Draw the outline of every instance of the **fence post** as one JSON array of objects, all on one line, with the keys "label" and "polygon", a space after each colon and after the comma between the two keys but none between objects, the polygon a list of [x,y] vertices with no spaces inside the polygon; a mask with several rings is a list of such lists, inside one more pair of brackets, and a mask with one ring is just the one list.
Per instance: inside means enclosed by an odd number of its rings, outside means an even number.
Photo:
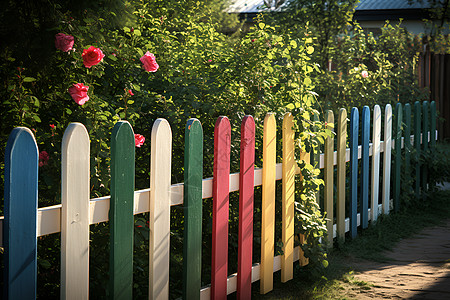
[{"label": "fence post", "polygon": [[415,197],[418,198],[420,197],[420,180],[421,174],[420,170],[421,166],[420,167],[421,147],[421,106],[419,101],[416,101],[414,107],[414,146],[416,153],[415,157],[416,157],[417,162],[415,164]]},{"label": "fence post", "polygon": [[373,123],[372,154],[372,185],[371,194],[372,198],[371,205],[371,218],[372,222],[376,222],[378,215],[379,188],[379,176],[380,158],[380,154],[381,124],[381,110],[378,104],[374,106]]},{"label": "fence post", "polygon": [[[423,153],[427,154],[429,147],[429,105],[428,101],[424,101],[423,104],[423,128],[422,141],[423,147],[422,145]],[[428,168],[425,164],[422,173],[422,189],[425,197],[428,190]]]},{"label": "fence post", "polygon": [[[430,116],[431,114],[430,121],[430,134],[431,138],[430,143],[430,149],[432,153],[436,150],[436,142],[437,138],[436,133],[436,105],[435,101],[432,101],[430,104]],[[432,190],[435,186],[435,182],[430,182],[430,187]]]},{"label": "fence post", "polygon": [[343,241],[345,240],[345,194],[346,172],[346,150],[347,128],[347,113],[345,109],[341,108],[339,112],[338,120],[337,139],[337,206],[336,204],[337,210],[336,214],[337,220],[337,234],[338,238]]},{"label": "fence post", "polygon": [[110,268],[109,272],[110,276],[109,295],[109,299],[131,299],[133,292],[133,265],[134,207],[135,147],[135,142],[133,130],[130,124],[126,121],[118,121],[114,127],[111,136],[111,195],[109,216],[110,224]]},{"label": "fence post", "polygon": [[252,116],[246,115],[243,119],[241,125],[240,160],[239,189],[239,215],[238,252],[237,299],[251,299],[251,283],[253,244],[253,219],[254,197],[254,174],[255,152],[255,123]]},{"label": "fence post", "polygon": [[[334,233],[333,224],[334,217],[333,208],[334,197],[333,196],[334,185],[333,181],[334,173],[334,134],[329,134],[326,138],[324,150],[324,183],[325,188],[324,195],[324,205],[327,219],[326,221],[328,240],[328,247],[333,248],[333,237]],[[334,132],[334,116],[332,110],[326,111],[325,125],[327,130]]]},{"label": "fence post", "polygon": [[171,127],[166,119],[159,118],[154,123],[152,127],[151,140],[151,153],[150,196],[150,215],[149,260],[149,299],[169,299],[169,271],[170,249],[170,198],[171,176],[172,135]]},{"label": "fence post", "polygon": [[409,192],[413,189],[412,188],[411,166],[410,166],[412,146],[411,141],[411,105],[407,102],[404,107],[404,121],[405,127],[404,131],[405,153],[405,171],[404,169],[405,179],[406,185],[412,189],[407,188],[406,190]]},{"label": "fence post", "polygon": [[355,238],[357,235],[357,210],[358,202],[357,204],[358,184],[358,148],[359,126],[359,112],[357,108],[353,107],[351,111],[350,124],[350,168],[351,172],[350,177],[351,184],[350,188],[351,200],[351,204],[350,233],[352,238]]},{"label": "fence post", "polygon": [[265,294],[273,289],[273,273],[274,251],[274,238],[275,216],[275,189],[276,167],[276,123],[274,114],[267,114],[264,121],[263,148],[262,204],[261,233],[261,256],[260,279],[260,293]]},{"label": "fence post", "polygon": [[89,299],[89,236],[90,224],[89,220],[90,182],[90,140],[86,129],[81,123],[71,123],[65,131],[62,142],[61,199],[62,206],[61,215],[61,290],[60,288],[61,299]]},{"label": "fence post", "polygon": [[3,234],[4,242],[4,299],[36,299],[37,261],[37,238],[36,234],[37,218],[38,178],[38,148],[34,137],[30,129],[23,127],[13,129],[8,139],[5,154],[4,216]]},{"label": "fence post", "polygon": [[384,140],[383,147],[384,145],[383,164],[383,174],[382,197],[382,206],[384,214],[389,214],[390,210],[390,200],[391,168],[391,162],[392,140],[392,108],[390,104],[387,104],[385,108],[384,129]]},{"label": "fence post", "polygon": [[184,192],[183,196],[184,212],[184,231],[183,254],[183,299],[200,299],[201,279],[202,235],[202,191],[203,169],[203,132],[201,123],[197,119],[193,118],[188,120],[185,129],[184,175]]},{"label": "fence post", "polygon": [[216,122],[214,133],[214,151],[213,184],[213,218],[212,241],[211,286],[211,299],[227,299],[227,276],[228,254],[228,232],[229,210],[229,182],[230,166],[231,126],[227,117],[219,117]]},{"label": "fence post", "polygon": [[295,176],[296,164],[294,154],[294,139],[295,133],[293,127],[294,126],[292,113],[285,113],[283,120],[283,130],[282,149],[283,153],[282,168],[282,224],[283,222],[282,232],[283,254],[281,258],[281,282],[287,282],[293,278],[293,259],[294,237],[294,207],[295,185]]},{"label": "fence post", "polygon": [[395,108],[395,112],[394,116],[395,120],[394,127],[395,125],[394,132],[395,154],[394,169],[395,167],[394,174],[394,188],[393,186],[394,194],[394,206],[395,212],[398,212],[400,208],[400,202],[401,180],[401,169],[402,155],[401,157],[402,149],[401,145],[402,131],[402,113],[403,111],[401,103],[397,103]]},{"label": "fence post", "polygon": [[368,215],[369,193],[369,161],[370,153],[369,155],[370,124],[370,108],[364,105],[362,113],[362,135],[361,142],[362,146],[361,171],[361,225],[363,229],[368,228]]}]

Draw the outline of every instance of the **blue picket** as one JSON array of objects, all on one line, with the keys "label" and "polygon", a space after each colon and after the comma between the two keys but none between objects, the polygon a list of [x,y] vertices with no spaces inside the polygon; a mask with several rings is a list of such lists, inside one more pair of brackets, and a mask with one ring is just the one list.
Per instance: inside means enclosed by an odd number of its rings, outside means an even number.
[{"label": "blue picket", "polygon": [[355,238],[357,235],[357,204],[358,182],[358,150],[359,112],[357,108],[353,107],[351,111],[350,124],[350,164],[351,174],[350,178],[351,182],[351,204],[350,233],[352,238]]},{"label": "blue picket", "polygon": [[362,113],[362,135],[361,142],[362,146],[361,181],[361,222],[362,228],[368,228],[368,214],[369,192],[369,150],[370,128],[370,108],[364,105]]},{"label": "blue picket", "polygon": [[4,299],[19,299],[23,300],[36,298],[37,266],[37,229],[38,169],[39,154],[35,139],[32,133],[28,128],[18,127],[11,132],[7,144],[5,155],[4,221],[3,229],[4,247]]}]

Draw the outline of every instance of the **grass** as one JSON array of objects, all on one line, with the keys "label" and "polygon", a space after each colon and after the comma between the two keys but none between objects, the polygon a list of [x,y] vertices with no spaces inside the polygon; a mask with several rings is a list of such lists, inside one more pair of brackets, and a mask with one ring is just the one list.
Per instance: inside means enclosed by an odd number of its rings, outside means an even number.
[{"label": "grass", "polygon": [[372,284],[362,281],[356,280],[353,275],[353,271],[349,266],[349,262],[358,259],[363,259],[386,263],[389,259],[383,255],[383,252],[391,249],[402,239],[408,238],[419,232],[426,227],[437,225],[443,221],[450,218],[450,191],[436,191],[426,200],[420,201],[401,212],[380,217],[376,224],[363,231],[358,232],[358,237],[353,240],[348,239],[345,243],[335,245],[334,249],[329,254],[329,266],[324,271],[321,278],[311,278],[311,274],[297,267],[295,269],[294,279],[286,283],[281,283],[279,271],[274,274],[274,290],[265,295],[259,295],[259,282],[253,283],[253,299],[347,299],[343,296],[344,284],[349,285],[354,289],[361,289],[366,290],[371,288]]}]

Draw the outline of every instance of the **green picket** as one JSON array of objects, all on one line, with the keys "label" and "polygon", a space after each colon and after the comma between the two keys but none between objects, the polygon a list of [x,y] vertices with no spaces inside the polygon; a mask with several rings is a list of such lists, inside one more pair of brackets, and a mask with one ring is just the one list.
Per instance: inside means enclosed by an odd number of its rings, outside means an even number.
[{"label": "green picket", "polygon": [[394,178],[393,182],[394,200],[394,208],[395,212],[398,212],[400,207],[401,178],[401,169],[402,155],[401,157],[402,151],[401,146],[403,113],[402,104],[398,102],[395,109],[394,118],[395,118],[394,123],[394,143],[395,147],[394,168]]},{"label": "green picket", "polygon": [[183,255],[183,299],[199,299],[201,286],[201,263],[202,241],[202,190],[203,168],[203,132],[201,124],[199,120],[192,118],[187,121],[185,132],[184,175],[184,232]]},{"label": "green picket", "polygon": [[133,283],[133,252],[134,218],[133,212],[134,206],[135,158],[135,140],[133,130],[130,124],[126,121],[118,121],[114,127],[111,136],[111,195],[109,216],[110,224],[110,242],[109,299],[132,299]]},{"label": "green picket", "polygon": [[[435,151],[436,147],[436,138],[437,140],[436,133],[436,105],[435,101],[432,101],[430,104],[430,132],[431,137],[430,142],[430,151],[433,152]],[[430,182],[430,189],[432,189],[434,188],[436,183],[434,182]]]},{"label": "green picket", "polygon": [[[428,150],[429,146],[428,147],[429,141],[428,143],[429,127],[429,105],[428,101],[424,101],[423,104],[423,120],[422,149],[425,154]],[[422,188],[425,195],[428,189],[428,168],[425,164],[423,167],[422,178]]]},{"label": "green picket", "polygon": [[411,166],[410,164],[411,160],[411,152],[412,148],[411,139],[411,105],[407,102],[404,107],[404,131],[405,153],[404,151],[405,167],[404,172],[406,185],[412,189]]},{"label": "green picket", "polygon": [[414,146],[416,153],[415,152],[416,160],[417,160],[415,164],[415,197],[418,198],[420,197],[420,186],[421,168],[420,164],[421,146],[421,106],[419,101],[416,101],[414,105]]}]

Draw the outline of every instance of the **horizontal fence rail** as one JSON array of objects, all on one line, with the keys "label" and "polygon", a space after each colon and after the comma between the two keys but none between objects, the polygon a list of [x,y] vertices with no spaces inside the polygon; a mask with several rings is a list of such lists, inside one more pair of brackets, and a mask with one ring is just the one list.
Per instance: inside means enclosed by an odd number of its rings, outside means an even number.
[{"label": "horizontal fence rail", "polygon": [[[62,162],[62,204],[37,209],[37,179],[21,175],[22,163],[31,163],[25,168],[37,168],[38,157],[34,152],[37,147],[31,131],[24,128],[15,129],[8,140],[6,157],[5,188],[5,217],[0,217],[0,244],[5,247],[6,293],[9,300],[21,294],[22,283],[12,282],[7,278],[23,278],[23,284],[28,282],[26,290],[35,296],[36,260],[36,237],[61,232],[62,250],[61,298],[76,295],[76,298],[88,299],[89,224],[111,221],[110,296],[114,298],[131,297],[133,259],[124,259],[132,254],[133,236],[133,215],[150,212],[149,299],[167,299],[169,295],[169,270],[170,206],[182,205],[186,207],[184,235],[186,246],[184,250],[183,299],[225,299],[228,294],[237,291],[240,298],[245,299],[251,296],[251,283],[260,280],[260,292],[264,294],[273,289],[273,273],[282,269],[282,283],[292,279],[292,263],[299,260],[301,265],[308,264],[300,247],[293,247],[294,191],[294,177],[302,172],[294,160],[294,146],[293,117],[289,112],[283,119],[283,146],[282,163],[276,163],[276,135],[277,125],[273,114],[268,114],[264,121],[263,168],[254,168],[255,124],[251,116],[244,117],[241,128],[241,172],[230,174],[230,156],[231,124],[225,116],[218,119],[214,135],[214,177],[202,179],[203,134],[199,120],[190,119],[186,125],[185,172],[185,183],[170,184],[172,135],[170,126],[165,119],[158,119],[153,126],[151,144],[151,171],[150,188],[134,191],[134,147],[133,130],[127,122],[118,122],[113,130],[111,149],[111,196],[89,199],[89,138],[83,124],[70,123],[63,138]],[[367,228],[367,221],[375,222],[378,216],[399,209],[399,193],[402,152],[404,157],[404,173],[414,178],[416,197],[429,186],[425,166],[416,165],[416,173],[410,174],[410,151],[433,150],[437,139],[435,102],[414,104],[414,123],[411,117],[411,105],[396,104],[394,112],[389,104],[384,108],[384,116],[376,104],[371,117],[369,107],[362,108],[361,121],[361,141],[359,145],[359,111],[353,108],[348,125],[346,110],[339,111],[336,126],[325,125],[332,131],[336,130],[337,150],[333,150],[334,136],[326,138],[324,153],[302,153],[301,158],[309,163],[310,157],[318,169],[324,169],[324,209],[328,217],[327,226],[330,243],[335,236],[343,240],[347,231],[353,239],[357,234],[357,227]],[[211,286],[200,288],[201,249],[201,202],[207,198],[213,198],[213,245]],[[238,273],[228,275],[227,268],[229,193],[240,191],[239,210],[239,242]],[[261,263],[252,263],[253,216],[254,186],[262,186]],[[275,204],[275,183],[282,179],[283,255],[274,256]],[[35,256],[27,270],[14,270],[13,266],[24,259],[11,256],[14,240],[23,239],[15,247],[26,247]],[[18,234],[11,226],[26,210],[30,210],[32,224]],[[350,162],[350,216],[345,217],[346,162]],[[337,165],[337,211],[333,213],[333,173]],[[31,179],[30,191],[16,194],[17,183]],[[358,160],[362,160],[360,192],[357,185]],[[333,124],[335,119],[331,111],[325,115],[326,124]],[[369,188],[369,157],[372,157],[372,182]],[[23,149],[15,145],[21,143],[21,138],[26,141]],[[346,149],[348,134],[351,139]],[[383,115],[383,138],[381,130]]]}]

